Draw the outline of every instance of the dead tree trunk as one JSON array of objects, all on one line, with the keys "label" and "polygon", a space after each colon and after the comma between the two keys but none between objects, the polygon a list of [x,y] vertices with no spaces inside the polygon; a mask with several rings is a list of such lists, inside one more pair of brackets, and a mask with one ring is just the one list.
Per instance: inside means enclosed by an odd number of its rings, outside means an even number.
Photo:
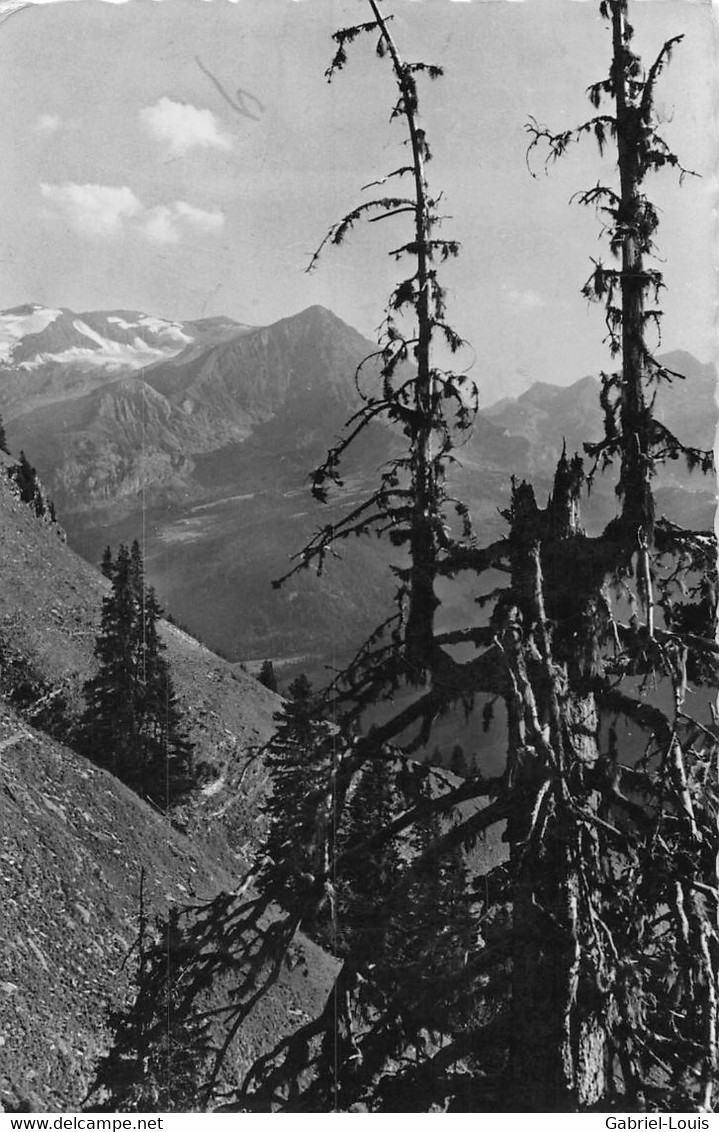
[{"label": "dead tree trunk", "polygon": [[586,818],[598,812],[599,796],[591,781],[598,759],[598,715],[593,693],[585,687],[576,642],[588,612],[569,590],[577,580],[565,574],[574,547],[585,538],[579,526],[578,492],[581,481],[581,461],[568,462],[564,454],[557,468],[553,494],[545,511],[537,507],[531,487],[515,484],[512,511],[512,588],[518,606],[509,611],[503,640],[515,691],[510,718],[510,754],[508,771],[515,801],[507,832],[516,887],[513,903],[511,1098],[517,1111],[569,1111],[591,1107],[604,1095],[607,1086],[609,1002],[596,986],[596,973],[588,968],[583,940],[592,895],[583,882],[583,871],[602,869],[596,837]]}]

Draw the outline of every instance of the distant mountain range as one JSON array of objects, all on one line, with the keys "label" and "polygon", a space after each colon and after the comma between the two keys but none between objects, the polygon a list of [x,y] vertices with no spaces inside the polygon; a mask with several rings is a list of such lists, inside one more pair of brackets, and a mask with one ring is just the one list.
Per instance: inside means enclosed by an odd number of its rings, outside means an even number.
[{"label": "distant mountain range", "polygon": [[77,313],[67,308],[47,308],[37,304],[29,304],[0,312],[0,361],[34,370],[47,361],[69,361],[82,359],[110,370],[129,367],[135,369],[175,355],[193,344],[206,345],[254,328],[222,316],[176,322],[131,310],[96,311]]},{"label": "distant mountain range", "polygon": [[[309,498],[308,476],[360,402],[354,379],[358,364],[376,347],[326,309],[316,306],[266,327],[249,327],[225,318],[172,322],[134,311],[75,312],[31,305],[0,313],[0,407],[12,450],[24,449],[50,489],[72,545],[95,561],[106,544],[143,535],[151,578],[172,613],[211,644],[233,657],[313,658],[316,663],[340,660],[374,622],[388,596],[385,549],[373,540],[354,543],[341,563],[320,580],[305,575],[278,593],[269,586],[315,528],[361,497],[399,441],[385,426],[375,425],[346,463],[344,499],[323,509]],[[453,488],[470,506],[482,537],[495,537],[503,527],[496,509],[506,504],[511,475],[532,475],[540,493],[547,489],[564,440],[571,450],[602,434],[597,380],[587,377],[566,387],[537,383],[519,397],[502,400],[479,414],[471,440],[461,448]],[[714,370],[685,354],[670,354],[666,363],[688,377],[659,391],[658,408],[669,427],[694,444],[711,446],[715,425]],[[673,506],[680,491],[683,511],[700,525],[710,522],[714,484],[672,468],[660,491]],[[596,521],[603,521],[614,506],[610,484],[593,492]],[[446,615],[460,622],[467,612],[463,597]],[[363,371],[366,384],[373,380],[370,365]]]},{"label": "distant mountain range", "polygon": [[[602,433],[602,417],[599,401],[599,383],[595,377],[585,377],[567,387],[538,382],[519,397],[502,399],[483,411],[484,416],[513,436],[523,436],[530,444],[533,467],[545,469],[555,464],[565,438],[570,448],[581,447],[582,441],[598,439]],[[663,365],[683,376],[658,389],[656,411],[659,420],[686,442],[700,448],[713,448],[718,414],[715,398],[717,374],[714,365],[700,363],[687,352],[675,351],[662,356]]]},{"label": "distant mountain range", "polygon": [[[26,447],[41,466],[64,513],[127,501],[132,508],[138,489],[164,501],[204,496],[218,472],[233,480],[228,461],[250,455],[261,462],[273,455],[273,473],[295,474],[277,463],[295,465],[304,475],[337,435],[347,415],[360,403],[353,379],[357,367],[374,345],[327,310],[317,306],[267,327],[251,328],[224,318],[174,323],[132,311],[76,313],[30,305],[0,314],[0,406],[15,448]],[[505,449],[503,431],[485,421],[483,441],[489,463],[496,463]],[[246,445],[246,453],[225,453],[220,461],[202,459],[236,445]],[[374,455],[384,458],[392,441],[387,433]],[[368,366],[364,378],[371,381],[373,370]]]}]

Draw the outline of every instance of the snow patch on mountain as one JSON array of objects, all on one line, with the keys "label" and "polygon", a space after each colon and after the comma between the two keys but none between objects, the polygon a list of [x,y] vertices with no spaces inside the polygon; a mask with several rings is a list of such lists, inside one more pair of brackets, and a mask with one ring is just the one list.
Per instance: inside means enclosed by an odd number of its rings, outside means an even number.
[{"label": "snow patch on mountain", "polygon": [[18,371],[28,373],[46,368],[50,365],[70,366],[85,373],[90,370],[134,372],[162,360],[169,360],[195,341],[195,334],[187,332],[182,324],[132,311],[122,311],[114,313],[92,312],[80,317],[67,309],[46,308],[38,304],[29,304],[0,312],[0,364],[12,366]]},{"label": "snow patch on mountain", "polygon": [[186,334],[178,323],[170,323],[160,319],[145,315],[140,318],[139,325],[140,326],[161,337],[167,337],[182,346],[187,345],[194,341],[194,338]]},{"label": "snow patch on mountain", "polygon": [[7,363],[11,361],[14,348],[18,341],[27,335],[39,333],[44,330],[63,313],[60,309],[45,308],[37,304],[29,304],[0,313],[0,362]]},{"label": "snow patch on mountain", "polygon": [[107,322],[115,324],[119,326],[123,329],[135,329],[139,324],[135,322],[131,323],[117,316],[107,316]]},{"label": "snow patch on mountain", "polygon": [[66,365],[70,364],[79,369],[95,369],[100,367],[109,371],[139,370],[150,365],[159,360],[168,358],[168,350],[152,346],[137,337],[131,343],[121,343],[102,338],[98,334],[87,335],[98,344],[90,347],[73,346],[56,353],[44,352],[37,355],[32,360],[24,362],[18,368],[29,371],[35,370],[50,363]]},{"label": "snow patch on mountain", "polygon": [[129,322],[121,317],[114,315],[107,315],[106,322],[114,324],[124,330],[136,330],[153,335],[160,339],[170,342],[181,348],[193,342],[195,338],[185,332],[181,324],[142,314],[136,322]]},{"label": "snow patch on mountain", "polygon": [[81,334],[88,338],[101,348],[102,348],[106,345],[107,341],[94,331],[85,323],[79,319],[73,319],[73,327]]}]

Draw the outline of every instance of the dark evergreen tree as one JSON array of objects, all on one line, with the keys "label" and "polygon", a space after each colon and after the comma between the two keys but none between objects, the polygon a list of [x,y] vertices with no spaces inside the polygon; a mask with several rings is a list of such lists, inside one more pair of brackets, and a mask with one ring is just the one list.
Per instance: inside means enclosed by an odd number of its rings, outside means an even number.
[{"label": "dark evergreen tree", "polygon": [[42,516],[45,512],[45,503],[39,483],[36,470],[30,463],[23,451],[20,451],[19,463],[9,466],[6,473],[17,485],[21,500],[33,508],[38,516]]},{"label": "dark evergreen tree", "polygon": [[193,745],[187,738],[167,658],[165,645],[159,635],[158,626],[162,611],[153,588],[145,589],[139,576],[144,598],[142,610],[140,647],[136,670],[138,709],[141,721],[140,731],[142,752],[142,790],[166,808],[182,799],[192,788],[194,782]]},{"label": "dark evergreen tree", "polygon": [[278,684],[273,664],[271,660],[267,659],[262,664],[259,670],[257,680],[270,690],[274,692],[278,692]]},{"label": "dark evergreen tree", "polygon": [[134,591],[137,603],[141,604],[143,600],[145,591],[144,576],[144,564],[138,540],[136,538],[132,543],[130,549],[129,573],[130,583]]},{"label": "dark evergreen tree", "polygon": [[402,810],[404,800],[397,783],[397,769],[392,763],[377,760],[363,766],[347,805],[347,817],[338,830],[336,849],[345,864],[335,873],[338,898],[338,954],[356,953],[360,962],[373,963],[389,959],[388,941],[396,911],[388,902],[388,897],[396,892],[401,870],[401,858],[398,845],[391,841],[371,853],[362,849],[369,831],[386,828]]},{"label": "dark evergreen tree", "polygon": [[108,545],[104,550],[101,562],[101,572],[107,579],[112,580],[114,565],[111,547]]},{"label": "dark evergreen tree", "polygon": [[[433,1061],[473,1029],[485,996],[470,962],[478,935],[478,924],[472,900],[463,849],[458,845],[444,855],[433,852],[444,831],[438,814],[430,813],[415,822],[408,842],[412,855],[406,883],[399,885],[391,901],[392,925],[383,974],[389,990],[383,1012],[385,1026],[388,1014],[397,1015],[396,1065],[388,1060],[384,1073],[371,1087],[376,1094],[368,1098],[373,1110],[394,1111],[431,1111],[442,1088],[438,1089]],[[462,1077],[471,1109],[474,1090],[472,1050],[469,1045],[459,1057],[455,1048],[451,1057],[458,1084]],[[403,1074],[395,1071],[398,1064],[413,1053],[420,1066],[416,1073]]]},{"label": "dark evergreen tree", "polygon": [[452,750],[450,758],[450,768],[453,773],[459,777],[466,777],[468,774],[468,766],[464,750],[460,744],[455,744]]},{"label": "dark evergreen tree", "polygon": [[85,685],[86,707],[81,726],[80,745],[89,757],[130,783],[136,783],[140,767],[140,727],[136,690],[136,665],[138,641],[138,611],[135,594],[130,579],[130,560],[127,548],[123,543],[119,548],[111,573],[112,591],[103,599],[100,630],[94,647],[99,671]]},{"label": "dark evergreen tree", "polygon": [[314,912],[306,897],[307,892],[327,870],[326,843],[329,835],[327,827],[335,818],[325,803],[332,771],[336,739],[335,731],[323,716],[321,704],[306,676],[300,675],[290,684],[286,704],[276,716],[277,730],[266,751],[266,763],[271,779],[271,793],[263,808],[269,822],[268,831],[262,847],[262,861],[257,877],[258,890],[269,900],[274,900],[289,912],[301,913],[304,930],[327,939],[334,931],[334,899],[328,888],[328,898]]},{"label": "dark evergreen tree", "polygon": [[103,599],[101,626],[95,648],[99,672],[85,684],[86,706],[80,728],[79,741],[83,752],[165,809],[181,800],[192,786],[192,745],[186,738],[163,643],[157,629],[162,612],[153,590],[146,590],[141,556],[136,542],[130,551],[122,544],[115,560],[106,552],[103,558],[103,571],[112,583],[111,593]]},{"label": "dark evergreen tree", "polygon": [[9,455],[9,451],[6,434],[5,427],[2,417],[0,415],[0,450]]},{"label": "dark evergreen tree", "polygon": [[[188,1112],[195,1110],[203,1081],[211,1060],[210,1024],[205,1020],[188,1022],[184,1017],[178,1022],[179,1007],[183,990],[183,974],[186,961],[180,946],[179,912],[172,908],[167,924],[157,924],[154,931],[148,926],[144,903],[144,887],[141,881],[138,937],[135,946],[135,971],[128,1005],[111,1011],[108,1020],[115,1035],[114,1045],[98,1062],[93,1083],[85,1102],[92,1100],[92,1111]],[[151,983],[147,977],[158,954],[163,954],[166,962],[155,972],[159,978]]]}]

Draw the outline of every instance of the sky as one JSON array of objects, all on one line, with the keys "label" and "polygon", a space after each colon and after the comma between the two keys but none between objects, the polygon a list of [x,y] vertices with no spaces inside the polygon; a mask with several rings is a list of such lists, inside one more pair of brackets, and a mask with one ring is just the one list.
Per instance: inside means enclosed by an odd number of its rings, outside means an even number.
[{"label": "sky", "polygon": [[[369,17],[365,0],[132,0],[63,0],[19,6],[0,1],[0,252],[0,309],[31,302],[82,310],[126,308],[177,320],[223,314],[246,324],[265,325],[319,302],[372,338],[399,270],[387,251],[409,238],[401,218],[361,228],[340,249],[328,249],[311,276],[304,269],[331,224],[369,195],[361,187],[404,163],[402,125],[388,121],[395,96],[391,74],[369,40],[352,45],[347,68],[328,85],[324,73],[332,55],[331,31]],[[539,381],[566,384],[610,366],[601,311],[579,294],[594,258],[604,254],[597,217],[569,201],[574,193],[613,176],[611,157],[602,162],[586,139],[545,175],[541,162],[527,169],[525,124],[530,116],[558,131],[592,116],[585,88],[607,72],[610,38],[594,0],[384,0],[404,58],[440,64],[446,75],[422,93],[422,119],[435,157],[427,169],[433,194],[442,193],[443,235],[461,242],[461,257],[444,271],[452,324],[472,344],[465,357],[485,403]],[[715,125],[712,114],[716,35],[711,6],[701,0],[638,0],[632,12],[638,50],[649,63],[668,36],[685,35],[659,85],[657,103],[666,138],[697,176],[680,186],[671,171],[653,179],[647,188],[662,212],[657,244],[666,281],[662,349],[685,348],[704,361],[713,357],[716,284],[714,262]]]}]

